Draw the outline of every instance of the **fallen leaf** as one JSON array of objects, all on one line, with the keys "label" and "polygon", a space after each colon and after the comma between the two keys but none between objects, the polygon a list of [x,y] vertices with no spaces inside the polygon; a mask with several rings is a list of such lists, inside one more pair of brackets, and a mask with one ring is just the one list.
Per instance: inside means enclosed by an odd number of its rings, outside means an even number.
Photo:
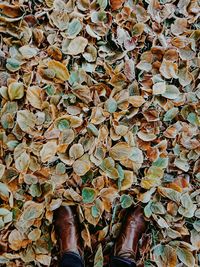
[{"label": "fallen leaf", "polygon": [[52,159],[55,155],[57,151],[57,142],[53,141],[49,141],[45,144],[44,144],[40,152],[41,161],[44,162],[46,162]]},{"label": "fallen leaf", "polygon": [[67,81],[69,78],[69,73],[66,67],[63,63],[62,63],[58,61],[52,60],[48,62],[48,66],[49,70],[53,71],[55,74],[56,78],[60,79],[62,81]]}]

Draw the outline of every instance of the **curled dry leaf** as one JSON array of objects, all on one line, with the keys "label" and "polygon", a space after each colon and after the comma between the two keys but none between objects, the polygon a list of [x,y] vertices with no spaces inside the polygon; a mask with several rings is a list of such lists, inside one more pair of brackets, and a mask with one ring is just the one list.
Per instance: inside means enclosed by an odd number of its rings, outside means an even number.
[{"label": "curled dry leaf", "polygon": [[25,133],[30,133],[30,135],[33,131],[35,126],[36,120],[36,116],[34,114],[27,110],[21,110],[17,112],[17,122],[22,131],[27,132]]},{"label": "curled dry leaf", "polygon": [[66,54],[73,55],[77,55],[84,52],[86,47],[88,43],[88,40],[85,38],[81,36],[80,36],[78,37],[77,37],[70,41],[68,41],[68,44],[67,44],[65,49],[62,51]]},{"label": "curled dry leaf", "polygon": [[127,143],[123,142],[119,143],[118,143],[111,148],[109,152],[109,155],[115,160],[124,160],[128,159],[131,154],[131,148]]},{"label": "curled dry leaf", "polygon": [[24,95],[24,87],[23,83],[17,82],[12,82],[14,83],[10,83],[8,87],[8,94],[11,101],[17,99],[21,99]]},{"label": "curled dry leaf", "polygon": [[59,61],[52,60],[48,62],[48,69],[54,72],[55,73],[55,77],[61,80],[61,81],[65,81],[69,79],[69,73],[65,65],[64,64],[59,62]]},{"label": "curled dry leaf", "polygon": [[174,79],[178,78],[177,75],[178,68],[177,64],[172,62],[173,61],[169,61],[164,59],[160,67],[160,71],[163,76],[167,79],[176,78]]},{"label": "curled dry leaf", "polygon": [[26,95],[27,99],[32,106],[38,109],[41,109],[42,105],[42,98],[41,100],[42,89],[38,87],[34,86],[27,88],[27,90]]},{"label": "curled dry leaf", "polygon": [[52,159],[55,155],[57,151],[57,142],[55,141],[50,141],[45,144],[43,146],[40,152],[41,161],[44,162],[46,162]]},{"label": "curled dry leaf", "polygon": [[153,86],[153,95],[155,95],[164,94],[166,90],[166,86],[165,82],[157,82],[159,83],[155,83]]},{"label": "curled dry leaf", "polygon": [[21,218],[25,221],[30,221],[35,219],[41,216],[43,212],[43,205],[42,203],[38,203],[31,201],[27,201],[23,211],[21,215]]},{"label": "curled dry leaf", "polygon": [[27,45],[20,47],[19,50],[22,55],[23,59],[29,59],[36,56],[38,52],[38,49],[33,47],[31,47]]},{"label": "curled dry leaf", "polygon": [[174,99],[178,98],[178,97],[180,94],[179,89],[174,85],[166,85],[166,89],[164,93],[162,93],[162,97],[163,96],[169,99]]},{"label": "curled dry leaf", "polygon": [[22,247],[26,247],[28,243],[24,234],[20,233],[18,230],[14,229],[10,234],[8,239],[10,248],[14,250],[15,251],[16,251],[22,248]]},{"label": "curled dry leaf", "polygon": [[157,137],[155,134],[151,133],[146,133],[142,131],[139,131],[137,134],[140,139],[147,142],[150,141],[152,141],[156,139]]},{"label": "curled dry leaf", "polygon": [[72,145],[69,151],[69,156],[73,158],[74,159],[81,158],[79,157],[83,156],[84,152],[83,146],[80,144],[76,144]]},{"label": "curled dry leaf", "polygon": [[54,10],[51,14],[50,17],[53,23],[58,29],[62,31],[67,29],[68,28],[69,18],[69,14],[63,10],[62,11],[58,10]]},{"label": "curled dry leaf", "polygon": [[130,96],[128,100],[134,108],[135,107],[140,107],[143,103],[144,105],[145,101],[143,97],[141,96],[131,96],[131,98]]},{"label": "curled dry leaf", "polygon": [[111,7],[113,11],[120,9],[125,1],[123,0],[110,0]]},{"label": "curled dry leaf", "polygon": [[73,169],[76,174],[80,176],[84,175],[85,174],[90,170],[91,164],[90,159],[89,161],[89,156],[86,154],[83,155],[83,156],[75,161],[73,165]]}]

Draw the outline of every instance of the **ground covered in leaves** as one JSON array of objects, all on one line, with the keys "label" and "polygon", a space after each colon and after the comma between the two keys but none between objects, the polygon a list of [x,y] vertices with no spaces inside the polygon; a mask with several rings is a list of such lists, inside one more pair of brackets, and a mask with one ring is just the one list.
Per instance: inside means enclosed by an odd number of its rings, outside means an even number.
[{"label": "ground covered in leaves", "polygon": [[86,266],[102,267],[106,265],[127,208],[138,203],[144,207],[144,213],[150,224],[140,243],[140,264],[146,267],[200,266],[200,191],[199,186],[200,182],[199,103],[200,96],[199,75],[199,47],[200,31],[198,22],[200,11],[197,0],[93,0],[11,0],[0,3],[0,97],[1,101],[0,124],[0,266],[16,267],[21,266],[57,266],[57,257],[56,240],[53,225],[53,211],[62,204],[77,205],[82,228],[81,232],[86,252]]}]

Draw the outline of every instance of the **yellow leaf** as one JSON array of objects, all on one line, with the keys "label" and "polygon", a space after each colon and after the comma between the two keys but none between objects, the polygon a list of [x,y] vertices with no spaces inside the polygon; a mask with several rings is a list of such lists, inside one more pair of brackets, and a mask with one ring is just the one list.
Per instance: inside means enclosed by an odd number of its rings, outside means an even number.
[{"label": "yellow leaf", "polygon": [[11,101],[15,99],[21,99],[24,95],[24,88],[23,83],[17,82],[12,82],[14,83],[10,83],[8,87],[8,94]]},{"label": "yellow leaf", "polygon": [[26,95],[27,99],[33,107],[38,108],[36,109],[41,109],[42,103],[41,94],[42,90],[38,87],[36,86],[32,86],[27,89],[27,93]]},{"label": "yellow leaf", "polygon": [[52,60],[48,62],[48,68],[54,72],[55,73],[55,77],[61,80],[61,81],[65,81],[69,79],[69,73],[65,65],[57,61],[53,60]]},{"label": "yellow leaf", "polygon": [[137,182],[137,178],[133,173],[132,171],[125,170],[124,173],[124,178],[122,182],[121,189],[121,190],[125,190],[129,189],[132,185],[132,184]]},{"label": "yellow leaf", "polygon": [[110,149],[109,154],[114,160],[124,160],[128,159],[131,153],[131,151],[132,151],[130,146],[125,142],[119,142]]},{"label": "yellow leaf", "polygon": [[43,147],[40,152],[41,160],[42,162],[46,162],[52,158],[53,158],[53,157],[55,154],[57,150],[57,145],[56,141],[51,141],[47,142],[47,143],[43,145]]},{"label": "yellow leaf", "polygon": [[145,99],[141,96],[137,95],[139,96],[130,96],[128,100],[129,102],[130,103],[131,103],[133,107],[139,107],[143,104],[145,103]]}]

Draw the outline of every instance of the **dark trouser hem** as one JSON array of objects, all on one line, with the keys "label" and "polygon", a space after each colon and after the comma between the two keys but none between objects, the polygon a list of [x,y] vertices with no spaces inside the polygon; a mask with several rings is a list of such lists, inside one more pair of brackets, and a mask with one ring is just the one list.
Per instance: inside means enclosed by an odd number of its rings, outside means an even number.
[{"label": "dark trouser hem", "polygon": [[136,264],[132,261],[128,259],[120,257],[115,256],[111,258],[111,262],[110,267],[136,267]]},{"label": "dark trouser hem", "polygon": [[62,257],[60,262],[59,267],[84,267],[84,263],[81,257],[81,256],[76,253],[72,252],[67,252],[65,253],[64,253]]}]

